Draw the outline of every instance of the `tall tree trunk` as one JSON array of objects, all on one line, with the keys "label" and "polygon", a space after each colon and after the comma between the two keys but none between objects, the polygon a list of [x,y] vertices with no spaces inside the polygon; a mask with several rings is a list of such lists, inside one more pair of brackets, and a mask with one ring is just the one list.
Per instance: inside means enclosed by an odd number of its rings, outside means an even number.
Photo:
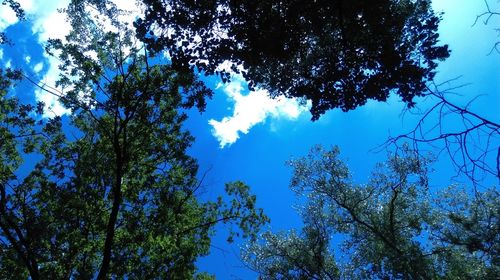
[{"label": "tall tree trunk", "polygon": [[[119,136],[123,131],[121,129],[117,129],[117,123],[115,123],[115,135],[113,141],[114,150],[116,157],[115,182],[113,188],[113,203],[106,231],[106,238],[103,251],[103,256],[100,269],[97,278],[98,280],[102,280],[107,279],[107,275],[109,270],[111,259],[112,249],[113,241],[114,243],[115,227],[120,207],[122,200],[122,190],[121,188],[122,184],[124,161],[122,147],[122,145],[120,145]],[[125,146],[125,140],[123,144]]]}]

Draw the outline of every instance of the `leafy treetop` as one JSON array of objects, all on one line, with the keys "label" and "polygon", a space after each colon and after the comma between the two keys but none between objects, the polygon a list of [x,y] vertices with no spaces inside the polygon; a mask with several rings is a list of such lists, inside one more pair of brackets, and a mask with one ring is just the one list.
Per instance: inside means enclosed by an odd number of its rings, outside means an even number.
[{"label": "leafy treetop", "polygon": [[[1,3],[1,5],[8,5],[15,13],[17,17],[17,18],[22,20],[25,19],[25,13],[21,6],[17,1],[13,0],[2,0]],[[9,43],[10,43],[9,39],[6,36],[4,32],[0,32],[0,44]]]},{"label": "leafy treetop", "polygon": [[426,82],[432,79],[435,74],[436,62],[449,56],[448,46],[438,45],[437,29],[440,18],[433,11],[429,0],[416,1],[406,0],[349,1],[339,0],[289,0],[285,1],[221,0],[196,1],[144,0],[145,15],[136,21],[137,34],[153,51],[168,50],[174,67],[181,69],[196,67],[208,74],[218,74],[225,80],[230,79],[229,71],[219,67],[226,61],[232,62],[232,71],[241,73],[250,83],[250,87],[256,86],[268,89],[272,96],[300,97],[312,101],[311,112],[315,120],[328,109],[337,108],[347,111],[364,104],[370,99],[385,101],[391,92],[397,93],[408,106],[414,106],[414,97],[423,94]]},{"label": "leafy treetop", "polygon": [[294,170],[290,188],[305,199],[305,205],[299,208],[304,224],[302,230],[285,233],[265,232],[260,241],[249,244],[243,255],[244,261],[260,274],[260,279],[480,279],[496,279],[500,272],[500,194],[497,189],[491,188],[473,195],[454,185],[437,195],[431,195],[427,178],[429,159],[408,150],[399,155],[391,155],[387,161],[377,167],[366,184],[357,184],[353,182],[346,164],[340,160],[338,147],[328,151],[317,145],[308,156],[289,162]]},{"label": "leafy treetop", "polygon": [[[228,196],[212,201],[199,201],[197,194],[203,184],[197,178],[198,164],[186,151],[194,139],[182,126],[186,118],[183,108],[199,105],[203,109],[204,99],[211,92],[191,73],[180,73],[150,56],[134,38],[133,31],[117,19],[116,7],[107,2],[103,7],[76,0],[71,2],[67,10],[73,29],[65,40],[50,40],[47,49],[61,60],[61,78],[57,84],[62,90],[40,85],[42,89],[57,96],[73,113],[68,117],[40,118],[45,104],[25,105],[6,94],[12,78],[20,78],[17,72],[0,73],[0,192],[0,278],[31,279],[176,279],[209,278],[196,269],[196,259],[209,253],[214,224],[235,222],[240,230],[234,229],[231,236],[255,237],[255,231],[269,219],[256,206],[255,196],[251,195],[248,186],[240,182],[228,183],[226,189]],[[19,172],[23,159],[32,156],[33,167],[26,172]]]}]

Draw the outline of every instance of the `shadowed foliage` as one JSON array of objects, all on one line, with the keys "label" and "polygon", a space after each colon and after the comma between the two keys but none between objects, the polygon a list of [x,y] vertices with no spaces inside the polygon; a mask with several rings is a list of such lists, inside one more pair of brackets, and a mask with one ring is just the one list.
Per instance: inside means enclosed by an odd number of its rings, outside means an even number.
[{"label": "shadowed foliage", "polygon": [[24,104],[7,93],[12,80],[21,78],[20,73],[7,71],[0,82],[0,279],[206,279],[212,277],[197,270],[196,261],[199,257],[208,254],[215,224],[234,223],[239,227],[230,230],[230,235],[254,238],[259,227],[269,219],[257,208],[255,196],[251,195],[248,186],[240,182],[226,184],[227,195],[214,201],[200,200],[197,193],[203,186],[197,178],[198,164],[187,152],[194,138],[182,128],[187,115],[182,110],[196,106],[203,110],[205,99],[212,93],[192,74],[180,73],[150,56],[134,38],[134,33],[118,19],[118,12],[113,5],[96,6],[80,1],[72,1],[67,10],[73,29],[65,39],[49,40],[47,50],[61,61],[61,75],[56,88],[43,84],[36,84],[41,90],[57,96],[71,112],[70,116],[53,116],[41,102],[35,106]]},{"label": "shadowed foliage", "polygon": [[337,108],[348,111],[366,103],[368,99],[385,101],[391,92],[399,95],[408,106],[414,106],[413,98],[423,94],[426,82],[435,76],[436,61],[449,57],[448,46],[439,46],[437,30],[439,18],[431,8],[431,1],[389,0],[365,1],[323,0],[251,1],[217,0],[197,1],[143,0],[146,9],[144,17],[137,20],[136,25],[138,36],[153,50],[168,50],[174,66],[180,69],[196,67],[208,74],[218,73],[225,80],[229,78],[229,72],[218,67],[226,61],[232,62],[232,71],[239,72],[238,66],[243,66],[242,74],[250,83],[251,87],[256,86],[268,89],[272,96],[300,97],[312,101],[311,112],[315,120],[328,109]]}]

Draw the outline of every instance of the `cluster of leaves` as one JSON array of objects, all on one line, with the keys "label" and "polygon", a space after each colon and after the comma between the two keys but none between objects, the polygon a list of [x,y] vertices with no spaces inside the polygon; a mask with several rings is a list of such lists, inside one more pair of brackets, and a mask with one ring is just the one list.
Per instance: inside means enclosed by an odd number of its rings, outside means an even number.
[{"label": "cluster of leaves", "polygon": [[[155,61],[134,39],[134,33],[117,19],[117,8],[108,3],[102,6],[75,0],[70,3],[67,11],[74,30],[63,40],[50,40],[47,50],[61,61],[61,78],[57,85],[61,90],[41,85],[41,89],[58,96],[73,113],[68,117],[42,118],[44,103],[33,106],[22,104],[6,94],[12,78],[19,78],[19,73],[7,72],[0,85],[0,138],[0,278],[30,279],[106,279],[111,278],[144,279],[172,279],[209,278],[207,274],[198,274],[195,264],[197,257],[208,254],[213,227],[220,222],[235,222],[242,228],[231,233],[255,238],[255,231],[269,220],[255,204],[255,197],[250,194],[248,186],[240,182],[227,184],[228,197],[214,202],[197,200],[197,192],[202,185],[196,178],[198,167],[196,161],[186,153],[194,138],[182,128],[186,115],[181,110],[195,105],[202,109],[211,92],[192,74],[176,72],[171,66]],[[99,11],[108,24],[91,15],[89,8]],[[22,160],[30,157],[30,161],[23,167]]]},{"label": "cluster of leaves", "polygon": [[[239,230],[231,230],[229,240],[239,235],[254,240],[244,252],[244,260],[265,279],[401,279],[491,279],[500,274],[499,193],[495,188],[471,196],[466,192],[452,188],[438,196],[429,195],[427,176],[427,160],[406,149],[403,156],[392,155],[387,163],[379,166],[367,185],[353,184],[346,165],[338,159],[338,148],[328,151],[316,146],[308,157],[289,162],[294,169],[291,189],[308,199],[302,211],[304,229],[288,233],[263,233],[261,241],[255,241],[257,230],[269,220],[256,205],[256,199],[243,182],[228,183],[226,189],[229,199],[201,202],[196,194],[203,184],[196,179],[198,165],[186,152],[194,138],[181,127],[186,118],[183,109],[195,106],[201,111],[213,93],[192,72],[193,68],[229,79],[230,71],[219,67],[229,60],[233,72],[241,72],[251,85],[268,89],[273,96],[300,97],[311,100],[313,120],[332,107],[350,111],[370,99],[383,101],[394,91],[411,107],[415,96],[425,94],[425,84],[433,79],[437,61],[449,57],[448,47],[438,45],[437,27],[440,19],[431,9],[430,1],[393,0],[361,1],[247,1],[212,0],[202,1],[143,0],[146,15],[135,22],[135,32],[119,20],[120,11],[110,0],[72,0],[66,11],[73,29],[68,38],[49,40],[47,51],[61,61],[61,78],[55,87],[39,85],[42,90],[58,96],[63,104],[72,111],[71,117],[44,119],[44,104],[22,104],[7,93],[12,81],[21,78],[20,72],[0,70],[0,278],[63,279],[117,278],[136,279],[208,279],[209,275],[196,272],[195,260],[200,256],[208,254],[213,227],[218,223],[236,223]],[[16,0],[2,0],[22,19],[24,14]],[[152,55],[163,49],[169,52],[172,61],[166,62]],[[346,239],[341,250],[335,250],[333,235]],[[336,251],[342,251],[346,256],[336,257]],[[7,40],[0,34],[0,44]]]},{"label": "cluster of leaves", "polygon": [[[325,150],[319,146],[314,148],[308,156],[289,162],[294,170],[291,187],[296,193],[306,198],[306,204],[301,210],[304,226],[301,232],[279,233],[266,232],[260,241],[249,244],[242,257],[254,269],[259,272],[262,279],[493,279],[500,274],[500,222],[500,193],[493,188],[473,196],[453,186],[437,196],[431,196],[428,189],[427,170],[429,159],[421,157],[407,149],[402,156],[392,155],[386,163],[379,165],[366,185],[358,185],[353,183],[346,165],[339,158],[339,149]],[[334,258],[335,253],[343,254]],[[334,240],[339,237],[343,242]]]},{"label": "cluster of leaves", "polygon": [[[1,5],[7,5],[15,12],[16,16],[20,19],[24,19],[25,17],[25,13],[21,6],[17,1],[13,0],[2,0],[1,3]],[[10,43],[9,39],[7,37],[4,32],[0,32],[0,44]]]},{"label": "cluster of leaves", "polygon": [[239,72],[239,66],[243,66],[243,76],[250,82],[250,86],[258,86],[269,90],[272,96],[300,97],[312,101],[311,112],[315,120],[328,109],[337,108],[348,111],[366,103],[368,99],[385,101],[391,92],[396,92],[409,107],[414,105],[413,97],[422,95],[425,90],[425,83],[434,77],[437,60],[443,60],[449,56],[448,46],[439,46],[437,30],[439,18],[432,10],[430,1],[393,0],[363,1],[324,0],[314,1],[303,0],[277,1],[230,1],[226,0],[194,1],[143,0],[146,9],[144,17],[136,22],[138,36],[153,50],[168,50],[174,65],[180,68],[196,67],[208,74],[218,73],[223,79],[228,79],[230,73],[218,67],[227,61],[232,62],[232,71]]}]

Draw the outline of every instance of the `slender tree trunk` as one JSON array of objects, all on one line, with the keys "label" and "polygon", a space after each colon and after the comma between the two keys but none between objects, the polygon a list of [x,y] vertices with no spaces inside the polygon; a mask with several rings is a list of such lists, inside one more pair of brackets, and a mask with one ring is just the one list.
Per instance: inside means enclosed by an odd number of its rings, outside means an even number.
[{"label": "slender tree trunk", "polygon": [[115,231],[115,226],[122,198],[121,187],[121,182],[122,178],[121,174],[117,174],[115,184],[113,188],[113,192],[114,198],[112,208],[109,219],[106,232],[106,238],[103,251],[103,256],[100,269],[97,278],[99,280],[105,280],[108,273],[111,259],[112,247],[114,239]]},{"label": "slender tree trunk", "polygon": [[123,153],[122,148],[120,144],[119,137],[121,130],[117,129],[118,126],[115,123],[115,135],[113,141],[114,150],[116,158],[115,173],[116,174],[115,181],[113,188],[113,203],[106,231],[106,237],[103,252],[103,256],[100,269],[96,280],[102,280],[107,279],[107,275],[109,270],[111,259],[112,249],[113,241],[114,243],[115,227],[120,207],[122,200],[122,190],[121,188],[122,184],[123,170],[124,164]]}]

